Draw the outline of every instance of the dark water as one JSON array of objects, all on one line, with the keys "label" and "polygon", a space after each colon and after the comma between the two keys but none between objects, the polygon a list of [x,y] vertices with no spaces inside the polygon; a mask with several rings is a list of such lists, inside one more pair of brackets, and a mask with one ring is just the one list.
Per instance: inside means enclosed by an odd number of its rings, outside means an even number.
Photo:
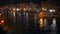
[{"label": "dark water", "polygon": [[[47,23],[49,24],[45,27],[41,29],[39,26],[39,24],[37,24],[37,26],[32,25],[29,21],[30,25],[29,26],[25,25],[19,25],[21,26],[17,25],[15,30],[9,30],[8,29],[7,34],[60,34],[59,31],[60,33],[60,28],[59,23],[59,21],[60,23],[59,18],[54,18],[53,19],[49,19],[48,18],[46,25]],[[53,23],[53,20],[54,19],[56,20],[56,24],[54,20],[54,25],[52,22],[51,24],[51,20]],[[50,25],[53,24],[52,26]]]},{"label": "dark water", "polygon": [[[7,19],[6,20],[6,25],[10,27],[9,28],[6,32],[6,34],[60,34],[60,17],[52,18],[48,18],[44,21],[43,19],[44,24],[45,24],[43,28],[40,28],[39,21],[38,23],[39,19],[38,20],[36,16],[35,18],[35,13],[29,13],[29,14],[22,12],[23,13],[19,12],[18,12],[16,16],[16,19],[14,18],[12,14],[5,13],[7,14],[5,15]],[[10,13],[10,12],[9,11],[9,13]]]}]

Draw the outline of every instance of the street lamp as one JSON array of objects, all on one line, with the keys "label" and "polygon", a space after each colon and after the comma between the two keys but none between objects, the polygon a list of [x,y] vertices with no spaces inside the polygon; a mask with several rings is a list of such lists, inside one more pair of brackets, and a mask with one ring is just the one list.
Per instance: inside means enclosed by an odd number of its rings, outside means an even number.
[{"label": "street lamp", "polygon": [[17,12],[18,11],[21,9],[17,8]]}]

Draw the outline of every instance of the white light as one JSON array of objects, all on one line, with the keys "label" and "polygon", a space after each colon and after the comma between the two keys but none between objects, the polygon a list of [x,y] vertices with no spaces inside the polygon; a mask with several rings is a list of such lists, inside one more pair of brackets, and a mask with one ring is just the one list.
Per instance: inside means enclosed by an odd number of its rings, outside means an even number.
[{"label": "white light", "polygon": [[51,12],[53,12],[53,10],[48,10]]},{"label": "white light", "polygon": [[18,11],[21,9],[17,8],[17,12]]},{"label": "white light", "polygon": [[52,12],[56,12],[55,11],[54,9],[52,9],[48,11]]}]

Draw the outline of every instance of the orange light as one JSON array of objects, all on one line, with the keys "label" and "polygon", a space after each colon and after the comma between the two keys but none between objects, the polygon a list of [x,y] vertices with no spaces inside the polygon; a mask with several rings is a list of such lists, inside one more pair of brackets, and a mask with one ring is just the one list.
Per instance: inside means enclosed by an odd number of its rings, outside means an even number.
[{"label": "orange light", "polygon": [[2,29],[6,31],[7,29],[8,31],[8,26],[6,26]]},{"label": "orange light", "polygon": [[41,11],[38,15],[38,17],[44,17],[44,13],[42,12]]},{"label": "orange light", "polygon": [[13,12],[14,11],[17,9],[13,8]]},{"label": "orange light", "polygon": [[0,12],[0,17],[2,15]]},{"label": "orange light", "polygon": [[5,20],[0,21],[3,23],[4,21]]},{"label": "orange light", "polygon": [[40,18],[39,22],[40,26],[41,29],[43,26],[43,18]]},{"label": "orange light", "polygon": [[4,20],[1,20],[0,25],[4,23]]},{"label": "orange light", "polygon": [[44,13],[40,12],[40,16],[41,15]]}]

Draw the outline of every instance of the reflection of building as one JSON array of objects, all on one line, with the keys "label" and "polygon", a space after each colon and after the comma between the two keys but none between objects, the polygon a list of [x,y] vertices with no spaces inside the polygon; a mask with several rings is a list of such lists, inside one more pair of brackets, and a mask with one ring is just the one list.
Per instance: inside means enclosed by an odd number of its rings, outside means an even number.
[{"label": "reflection of building", "polygon": [[[50,10],[51,8],[50,8],[51,6],[47,2],[43,2],[41,3],[41,6],[38,3],[20,3],[20,4],[10,4],[10,5],[7,5],[7,8],[4,9],[5,11],[4,11],[5,12],[5,15],[7,19],[6,20],[7,23],[6,23],[8,26],[10,26],[10,28],[12,28],[13,30],[16,30],[17,34],[18,32],[21,33],[24,32],[27,33],[28,31],[30,34],[32,32],[40,31],[40,27],[44,29],[44,27],[49,28],[47,25],[49,25],[50,26],[50,24],[52,23],[50,18],[52,18],[51,13],[52,13],[52,10]],[[51,11],[49,12],[49,10]],[[48,7],[47,6],[48,6]],[[51,13],[50,13],[51,12]],[[53,14],[52,14],[53,15]]]}]

